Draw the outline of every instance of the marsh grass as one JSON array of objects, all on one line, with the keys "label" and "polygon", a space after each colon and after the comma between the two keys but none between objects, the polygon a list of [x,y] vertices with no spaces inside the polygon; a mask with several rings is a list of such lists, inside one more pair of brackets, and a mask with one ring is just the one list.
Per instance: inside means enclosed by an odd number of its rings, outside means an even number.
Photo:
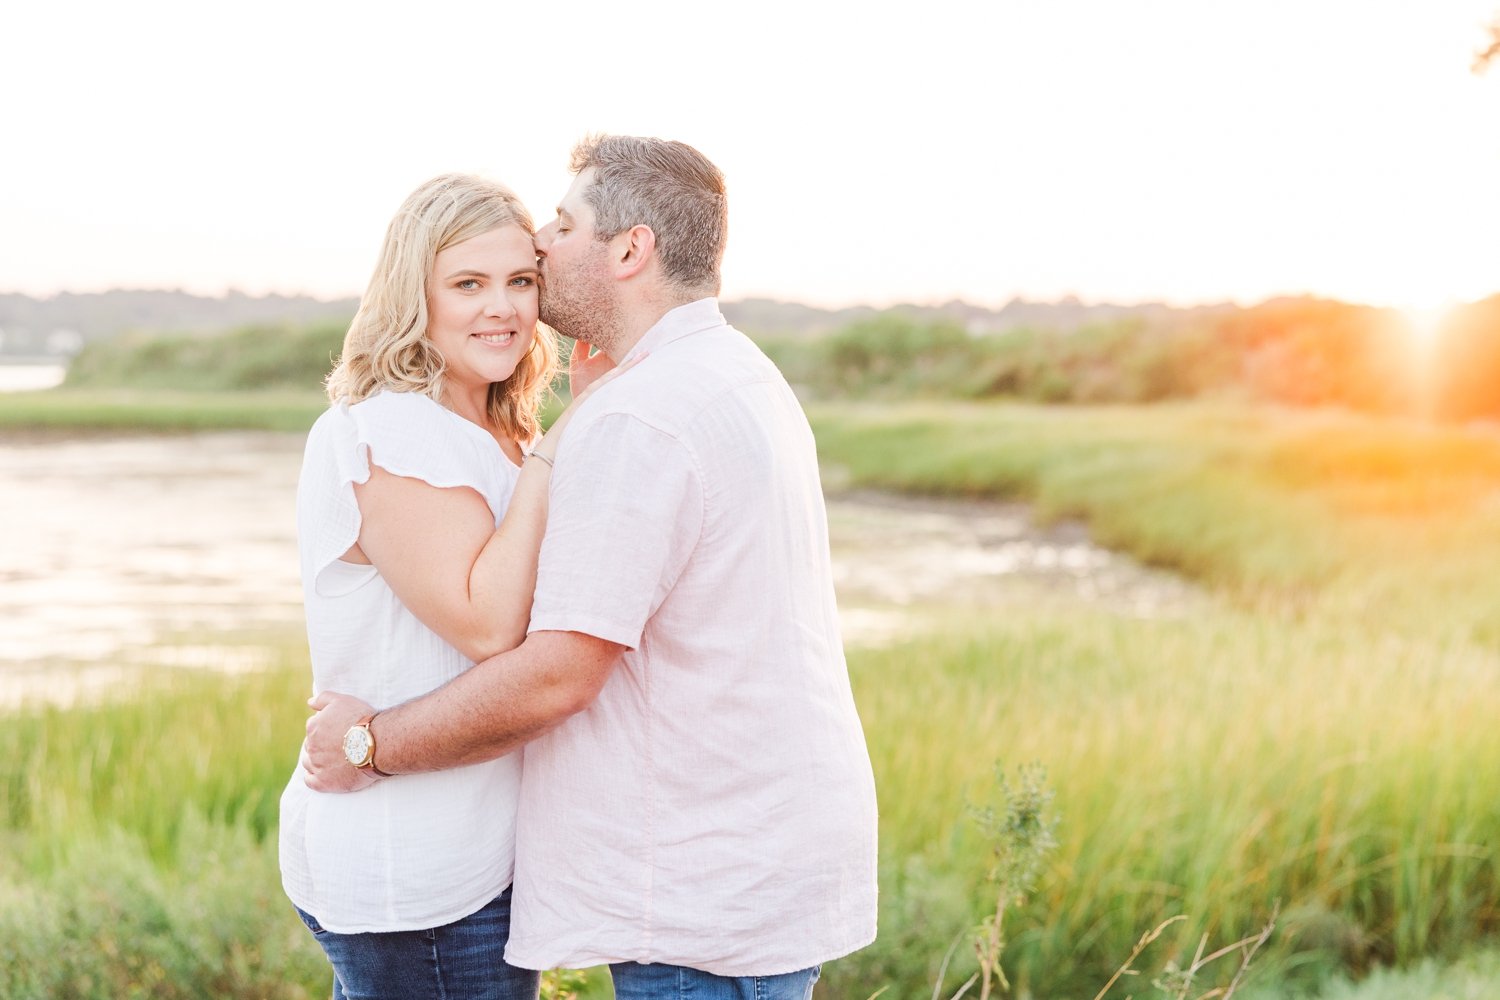
[{"label": "marsh grass", "polygon": [[71,388],[111,388],[125,386],[157,390],[220,391],[318,389],[340,353],[349,321],[344,319],[294,323],[255,323],[217,334],[129,332],[113,338],[91,342],[69,364],[64,383]]},{"label": "marsh grass", "polygon": [[108,702],[71,708],[31,706],[6,714],[0,730],[0,836],[6,845],[0,875],[0,996],[19,998],[321,997],[327,994],[328,974],[320,952],[295,917],[280,891],[274,834],[279,794],[295,762],[309,682],[299,638],[287,637],[273,669],[231,677],[167,669]]},{"label": "marsh grass", "polygon": [[[1310,975],[1463,950],[1500,928],[1494,846],[1500,823],[1500,778],[1477,761],[1500,761],[1500,736],[1488,722],[1500,708],[1492,658],[1471,648],[1376,642],[1318,621],[1270,625],[1244,611],[1223,609],[1190,622],[1152,622],[1089,613],[1026,616],[854,657],[855,686],[880,788],[882,852],[892,870],[883,887],[882,934],[900,942],[908,919],[922,922],[937,940],[947,940],[983,909],[984,843],[953,820],[983,787],[994,759],[1042,761],[1057,792],[1058,848],[1029,905],[1014,914],[1005,961],[1012,980],[1041,997],[1091,995],[1144,930],[1177,913],[1190,918],[1166,937],[1166,949],[1189,953],[1201,934],[1229,941],[1258,930],[1278,899],[1285,908],[1274,961],[1316,963]],[[909,966],[877,946],[832,967],[827,978],[833,996],[855,996],[868,974],[885,974],[909,990],[932,977],[940,951],[907,951]],[[961,885],[966,906],[941,897]]]},{"label": "marsh grass", "polygon": [[[1471,651],[1391,645],[1373,653],[1355,636],[1308,622],[1270,629],[1242,610],[1226,609],[1191,624],[1070,615],[1027,618],[855,655],[851,662],[882,801],[882,937],[875,947],[828,966],[820,995],[852,998],[889,984],[895,997],[926,995],[948,943],[992,903],[985,886],[990,844],[962,818],[992,780],[994,759],[1042,760],[1057,790],[1058,847],[1029,904],[1012,914],[1005,967],[1020,996],[1091,996],[1147,927],[1172,914],[1198,915],[1157,945],[1162,954],[1188,955],[1202,933],[1223,941],[1260,926],[1273,900],[1285,900],[1284,939],[1269,961],[1278,969],[1315,955],[1323,972],[1465,950],[1496,928],[1493,831],[1500,822],[1493,773],[1473,762],[1500,759],[1500,739],[1486,723],[1500,708],[1492,687],[1474,683],[1489,661]],[[231,679],[176,674],[106,707],[22,711],[0,728],[8,867],[1,884],[25,931],[9,965],[0,961],[0,996],[110,996],[194,994],[187,984],[217,983],[201,995],[322,995],[327,970],[280,897],[274,854],[275,801],[291,768],[303,717],[307,673],[292,655],[284,667]],[[104,985],[74,994],[20,988],[50,940],[73,977]],[[973,971],[960,960],[951,971],[957,983]],[[184,992],[154,992],[166,976]]]},{"label": "marsh grass", "polygon": [[[1320,1000],[1491,1000],[1500,994],[1500,951],[1491,949],[1474,952],[1454,962],[1422,961],[1405,970],[1377,969],[1357,982],[1342,976],[1329,983],[1321,994]],[[1286,994],[1273,985],[1264,985],[1258,989],[1246,990],[1240,994],[1241,1000],[1284,1000]]]},{"label": "marsh grass", "polygon": [[1340,412],[1191,406],[1063,408],[1013,405],[817,406],[810,410],[822,455],[838,477],[854,485],[948,495],[1009,497],[1033,501],[1039,518],[1083,518],[1096,541],[1208,584],[1234,602],[1279,613],[1304,612],[1397,622],[1421,632],[1500,643],[1493,609],[1500,603],[1500,583],[1491,570],[1500,556],[1500,425],[1452,427]]},{"label": "marsh grass", "polygon": [[240,393],[158,389],[57,389],[33,392],[0,393],[0,435],[7,436],[20,432],[121,433],[186,432],[242,429],[305,432],[328,405],[326,399],[316,390]]},{"label": "marsh grass", "polygon": [[[63,388],[32,392],[0,393],[0,440],[15,433],[46,433],[75,435],[85,433],[181,433],[240,429],[305,433],[328,406],[327,398],[318,390],[286,390],[247,392],[215,392],[179,389],[103,389]],[[552,397],[543,411],[544,424],[549,424],[563,408],[563,400]]]},{"label": "marsh grass", "polygon": [[[1211,597],[1189,617],[1150,619],[1046,601],[986,617],[937,611],[933,630],[886,649],[850,651],[851,673],[875,768],[881,805],[881,937],[874,946],[826,967],[820,997],[927,997],[949,944],[995,905],[985,881],[991,848],[963,817],[992,780],[994,761],[1041,762],[1056,792],[1057,846],[1026,905],[1009,915],[1002,966],[1018,997],[1092,997],[1148,928],[1183,915],[1152,947],[1150,962],[1189,961],[1203,936],[1228,942],[1256,932],[1279,900],[1278,932],[1239,997],[1290,997],[1394,964],[1410,968],[1330,996],[1376,1000],[1416,997],[1500,995],[1500,974],[1485,948],[1500,927],[1500,692],[1493,569],[1500,554],[1500,440],[1491,428],[1444,428],[1326,413],[1197,408],[1059,410],[1019,406],[814,408],[813,414],[829,476],[891,489],[1032,499],[1045,517],[1084,517],[1099,539],[1207,583]],[[108,705],[14,712],[0,728],[0,924],[21,943],[0,955],[0,996],[318,996],[326,991],[326,967],[280,897],[274,853],[276,802],[300,741],[307,671],[299,639],[287,639],[280,665],[233,679],[173,674]],[[958,957],[947,972],[954,988],[976,970]],[[43,984],[37,955],[57,955]],[[1457,966],[1420,964],[1470,953]],[[594,976],[585,996],[609,995]]]},{"label": "marsh grass", "polygon": [[175,850],[185,809],[211,823],[241,827],[257,838],[276,829],[278,795],[295,763],[309,689],[304,649],[288,636],[270,668],[229,679],[212,672],[165,669],[135,683],[133,691],[111,701],[79,707],[36,707],[8,715],[0,731],[0,829],[23,831],[37,839],[31,848],[40,852],[71,837],[102,835],[115,828],[129,830],[153,855],[165,857]]},{"label": "marsh grass", "polygon": [[[295,765],[304,722],[309,673],[300,636],[289,635],[272,642],[273,666],[231,677],[165,668],[107,702],[67,707],[32,705],[3,715],[0,737],[0,923],[0,996],[7,1000],[261,998],[308,1000],[327,996],[331,973],[319,948],[295,916],[280,887],[276,838],[279,796]],[[554,975],[555,996],[608,997],[607,974],[599,971]]]},{"label": "marsh grass", "polygon": [[0,860],[0,932],[6,944],[0,951],[0,994],[12,1000],[134,1000],[197,1000],[204,997],[309,1000],[328,996],[329,976],[323,956],[287,905],[278,885],[275,842],[261,839],[244,826],[210,822],[185,806],[170,805],[178,820],[172,848],[162,855],[125,830],[62,836],[45,846],[46,864],[36,863],[37,850],[21,850],[29,858]]},{"label": "marsh grass", "polygon": [[[1500,927],[1495,845],[1500,842],[1500,682],[1494,610],[1500,600],[1500,433],[1488,426],[1446,428],[1339,413],[1185,407],[1069,409],[900,405],[813,408],[820,449],[834,476],[855,486],[1030,499],[1044,518],[1084,518],[1098,540],[1204,582],[1217,597],[1190,618],[1154,621],[1044,605],[977,623],[956,616],[934,635],[850,659],[881,790],[885,933],[900,942],[910,912],[929,922],[983,911],[971,887],[967,910],[945,901],[932,872],[966,888],[980,885],[982,850],[951,822],[995,759],[1041,761],[1056,788],[1060,848],[1030,907],[1017,914],[1005,960],[1023,996],[1087,996],[1142,931],[1177,913],[1189,918],[1163,940],[1185,956],[1201,935],[1227,941],[1255,932],[1276,900],[1285,908],[1267,960],[1288,996],[1327,977],[1482,946]],[[855,997],[863,963],[908,985],[930,980],[936,959],[912,969],[877,947],[832,969],[833,994]]]}]

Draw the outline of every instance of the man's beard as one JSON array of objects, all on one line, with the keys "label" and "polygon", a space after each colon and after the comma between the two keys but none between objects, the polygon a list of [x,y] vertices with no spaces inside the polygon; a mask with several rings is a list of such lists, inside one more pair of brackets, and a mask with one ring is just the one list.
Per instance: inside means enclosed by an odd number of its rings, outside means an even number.
[{"label": "man's beard", "polygon": [[600,351],[609,351],[620,338],[621,326],[617,303],[608,282],[602,259],[605,250],[601,245],[598,249],[598,260],[592,252],[588,258],[562,278],[559,289],[549,285],[544,267],[540,290],[539,305],[541,321],[561,335],[590,344]]}]

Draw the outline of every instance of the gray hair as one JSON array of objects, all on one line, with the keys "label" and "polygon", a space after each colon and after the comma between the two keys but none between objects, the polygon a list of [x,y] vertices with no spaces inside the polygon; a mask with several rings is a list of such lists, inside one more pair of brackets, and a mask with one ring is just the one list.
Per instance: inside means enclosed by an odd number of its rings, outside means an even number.
[{"label": "gray hair", "polygon": [[681,142],[632,136],[592,135],[585,138],[573,149],[570,166],[574,174],[593,168],[595,176],[584,197],[595,213],[595,234],[604,241],[636,225],[647,225],[656,236],[656,251],[667,282],[685,293],[717,295],[720,287],[720,268],[727,240],[727,200],[723,173],[699,151]]}]

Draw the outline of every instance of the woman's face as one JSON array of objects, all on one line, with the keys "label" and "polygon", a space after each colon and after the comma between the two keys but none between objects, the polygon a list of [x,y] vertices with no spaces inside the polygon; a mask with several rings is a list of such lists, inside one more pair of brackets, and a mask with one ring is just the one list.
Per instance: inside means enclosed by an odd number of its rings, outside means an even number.
[{"label": "woman's face", "polygon": [[532,347],[538,315],[537,261],[532,237],[518,225],[506,225],[445,248],[436,255],[428,281],[428,336],[446,361],[445,380],[455,387],[478,389],[507,379]]}]

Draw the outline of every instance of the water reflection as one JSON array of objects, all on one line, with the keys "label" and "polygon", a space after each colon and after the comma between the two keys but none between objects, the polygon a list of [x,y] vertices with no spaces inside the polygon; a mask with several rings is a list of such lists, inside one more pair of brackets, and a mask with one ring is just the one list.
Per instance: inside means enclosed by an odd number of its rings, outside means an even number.
[{"label": "water reflection", "polygon": [[[295,547],[294,493],[302,446],[301,435],[220,432],[193,436],[110,438],[32,438],[0,444],[0,704],[38,696],[68,702],[83,692],[117,689],[144,668],[252,670],[267,662],[275,645],[301,633],[302,616]],[[1194,600],[1191,587],[1092,545],[1076,524],[1038,530],[1021,506],[906,499],[878,494],[840,493],[829,498],[830,528],[843,624],[850,644],[883,643],[910,629],[924,609],[964,607],[991,610],[1045,593],[1106,604],[1128,614],[1170,614]]]},{"label": "water reflection", "polygon": [[1010,607],[1046,601],[1076,606],[1083,604],[1133,616],[1158,617],[1188,613],[1203,599],[1200,590],[1175,575],[1154,570],[1093,544],[1076,521],[1038,527],[1026,505],[854,492],[829,497],[830,534],[835,557],[835,576],[846,639],[852,645],[888,642],[908,632],[925,611],[1000,613]]},{"label": "water reflection", "polygon": [[0,363],[0,392],[31,391],[52,388],[62,383],[66,373],[66,365],[51,363],[27,364]]},{"label": "water reflection", "polygon": [[294,492],[301,442],[293,435],[248,433],[125,439],[35,439],[0,443],[0,623],[0,695],[22,688],[31,691],[72,687],[59,668],[87,664],[94,683],[144,662],[222,668],[250,656],[233,640],[301,626],[301,609],[295,557]]}]

